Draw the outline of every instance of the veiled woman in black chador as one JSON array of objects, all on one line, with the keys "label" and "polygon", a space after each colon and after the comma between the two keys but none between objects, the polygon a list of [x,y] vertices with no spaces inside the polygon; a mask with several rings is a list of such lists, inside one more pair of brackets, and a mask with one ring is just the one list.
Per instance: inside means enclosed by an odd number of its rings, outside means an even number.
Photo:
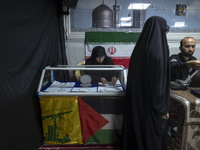
[{"label": "veiled woman in black chador", "polygon": [[167,120],[169,117],[168,111],[169,109],[169,85],[170,81],[169,62],[169,52],[166,35],[166,32],[168,32],[169,28],[165,19],[161,17],[157,16],[153,16],[148,19],[145,23],[144,27],[140,36],[132,53],[129,65],[127,84],[126,91],[125,103],[124,121],[123,119],[122,145],[121,150],[166,150],[167,146],[166,142]]},{"label": "veiled woman in black chador", "polygon": [[[114,65],[114,64],[111,58],[106,55],[105,48],[101,46],[97,46],[93,48],[92,52],[91,57],[87,59],[85,65]],[[92,83],[96,83],[101,82],[104,84],[105,84],[109,81],[113,82],[114,83],[116,82],[119,74],[118,71],[104,71],[96,70],[94,71],[85,71],[85,74],[89,74],[92,78]]]}]

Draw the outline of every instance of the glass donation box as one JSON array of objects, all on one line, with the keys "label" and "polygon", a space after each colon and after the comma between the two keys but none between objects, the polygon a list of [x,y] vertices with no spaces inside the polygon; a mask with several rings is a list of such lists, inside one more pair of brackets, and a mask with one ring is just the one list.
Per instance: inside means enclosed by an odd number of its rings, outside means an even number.
[{"label": "glass donation box", "polygon": [[[84,65],[80,66],[64,65],[59,65],[55,67],[48,66],[43,69],[38,87],[37,94],[39,96],[40,102],[42,121],[43,128],[44,142],[48,144],[58,144],[71,146],[72,144],[81,146],[88,145],[106,145],[110,146],[112,145],[117,146],[120,142],[121,131],[123,115],[123,100],[124,100],[127,75],[127,71],[123,66],[117,65]],[[64,80],[59,78],[59,74],[73,74],[75,75]],[[100,81],[101,76],[108,79],[104,85]],[[111,82],[113,77],[117,79],[115,83]]]}]

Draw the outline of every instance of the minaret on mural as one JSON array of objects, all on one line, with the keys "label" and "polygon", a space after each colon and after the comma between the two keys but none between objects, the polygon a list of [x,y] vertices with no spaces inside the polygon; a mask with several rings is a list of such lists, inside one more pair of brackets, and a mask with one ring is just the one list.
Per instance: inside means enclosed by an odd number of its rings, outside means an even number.
[{"label": "minaret on mural", "polygon": [[115,5],[113,5],[114,15],[114,28],[117,28],[119,24],[119,18],[120,4],[119,6],[117,0],[115,0]]}]

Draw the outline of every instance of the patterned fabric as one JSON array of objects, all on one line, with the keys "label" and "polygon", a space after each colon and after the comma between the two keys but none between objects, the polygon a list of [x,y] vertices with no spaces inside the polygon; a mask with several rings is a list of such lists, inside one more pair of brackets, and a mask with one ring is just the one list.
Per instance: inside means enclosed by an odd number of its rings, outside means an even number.
[{"label": "patterned fabric", "polygon": [[189,88],[185,91],[171,91],[170,104],[170,110],[169,131],[169,143],[170,147],[174,150],[200,150],[200,119],[199,104],[197,103],[199,99],[190,93],[193,88]]},{"label": "patterned fabric", "polygon": [[200,123],[200,107],[199,98],[198,98],[192,94],[191,93],[191,89],[200,89],[200,88],[196,88],[188,87],[188,89],[187,90],[177,91],[172,91],[171,93],[171,97],[175,99],[179,102],[183,104],[184,106],[185,104],[186,110],[185,108],[186,117],[184,121],[187,124],[192,123],[196,123],[196,122]]}]

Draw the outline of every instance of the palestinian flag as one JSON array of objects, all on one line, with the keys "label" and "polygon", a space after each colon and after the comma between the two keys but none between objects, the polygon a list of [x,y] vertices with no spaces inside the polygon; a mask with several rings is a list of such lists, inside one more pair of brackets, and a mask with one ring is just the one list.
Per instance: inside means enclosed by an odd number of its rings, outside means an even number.
[{"label": "palestinian flag", "polygon": [[105,49],[108,56],[111,57],[115,65],[122,65],[126,68],[128,68],[130,57],[134,48],[135,45],[140,35],[140,33],[134,33],[116,32],[86,32],[85,35],[86,53],[86,58],[84,59],[88,59],[91,55],[92,49],[96,46],[103,46]]},{"label": "palestinian flag", "polygon": [[[124,97],[106,97],[103,96],[99,97],[85,96],[83,97],[79,97],[79,103],[81,120],[82,132],[83,140],[84,144],[112,144],[119,145],[120,141],[122,124],[123,116],[123,101]],[[93,109],[90,113],[89,118],[88,116],[86,121],[82,116],[81,106],[84,110],[86,106],[87,108],[87,105]],[[85,106],[84,108],[81,103],[80,105],[80,100],[82,101]],[[89,135],[83,135],[88,133],[90,131]],[[98,115],[98,114],[102,116],[98,116]],[[89,127],[91,126],[92,128]],[[88,138],[83,138],[86,137]]]},{"label": "palestinian flag", "polygon": [[80,118],[81,122],[82,138],[84,144],[88,139],[91,136],[97,133],[104,125],[108,123],[108,120],[107,120],[102,116],[98,113],[86,103],[80,97],[78,98],[79,104]]}]

